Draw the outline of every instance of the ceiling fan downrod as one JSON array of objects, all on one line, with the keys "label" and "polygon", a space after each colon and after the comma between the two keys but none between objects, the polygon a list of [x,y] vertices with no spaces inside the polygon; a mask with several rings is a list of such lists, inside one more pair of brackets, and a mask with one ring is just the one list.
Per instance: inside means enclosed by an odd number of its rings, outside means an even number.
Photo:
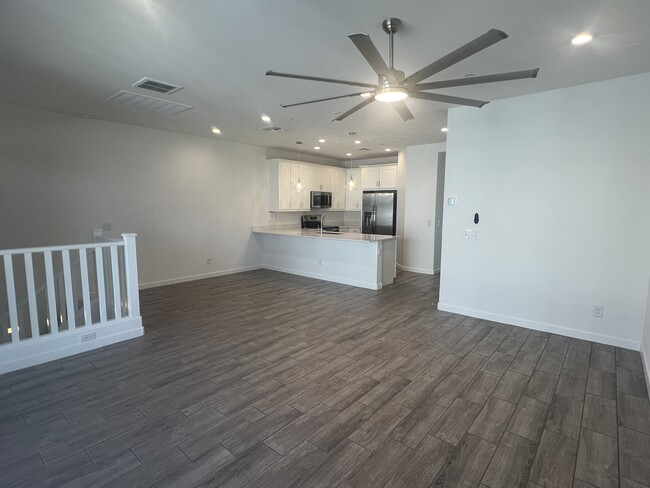
[{"label": "ceiling fan downrod", "polygon": [[394,69],[393,56],[393,35],[400,27],[402,23],[400,19],[396,18],[390,18],[383,21],[382,26],[383,30],[389,35],[389,67],[392,71]]}]

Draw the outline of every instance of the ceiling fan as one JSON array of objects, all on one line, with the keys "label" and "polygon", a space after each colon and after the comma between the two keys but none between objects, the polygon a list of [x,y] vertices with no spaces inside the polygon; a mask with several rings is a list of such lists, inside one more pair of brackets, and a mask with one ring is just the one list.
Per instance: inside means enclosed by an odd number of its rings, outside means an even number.
[{"label": "ceiling fan", "polygon": [[405,122],[415,118],[403,101],[407,97],[452,104],[481,107],[489,102],[427,92],[426,90],[463,86],[529,78],[536,78],[539,68],[527,70],[424,83],[422,81],[484,49],[508,37],[506,33],[496,29],[492,29],[468,43],[408,76],[403,72],[394,68],[393,61],[393,35],[401,27],[401,19],[391,18],[383,21],[382,28],[389,36],[389,65],[387,65],[368,35],[363,33],[352,34],[348,36],[378,76],[378,83],[375,84],[277,72],[270,70],[266,72],[266,76],[273,76],[317,81],[363,87],[366,91],[296,103],[279,105],[284,108],[349,97],[362,96],[366,99],[332,121],[340,121],[375,101],[389,102]]}]

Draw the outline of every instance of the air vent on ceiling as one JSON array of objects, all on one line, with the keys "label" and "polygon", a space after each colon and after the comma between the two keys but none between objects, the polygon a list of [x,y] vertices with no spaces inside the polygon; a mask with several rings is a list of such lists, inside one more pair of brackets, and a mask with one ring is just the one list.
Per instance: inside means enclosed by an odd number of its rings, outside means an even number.
[{"label": "air vent on ceiling", "polygon": [[192,108],[192,106],[184,104],[147,96],[123,90],[122,90],[107,99],[107,100],[118,104],[170,114],[177,114]]},{"label": "air vent on ceiling", "polygon": [[182,86],[174,85],[173,84],[145,77],[132,85],[132,86],[154,91],[160,93],[166,94],[170,94],[178,91],[183,88]]},{"label": "air vent on ceiling", "polygon": [[259,129],[263,131],[273,132],[280,131],[284,131],[284,129],[280,127],[274,126],[271,126],[267,127],[263,127]]}]

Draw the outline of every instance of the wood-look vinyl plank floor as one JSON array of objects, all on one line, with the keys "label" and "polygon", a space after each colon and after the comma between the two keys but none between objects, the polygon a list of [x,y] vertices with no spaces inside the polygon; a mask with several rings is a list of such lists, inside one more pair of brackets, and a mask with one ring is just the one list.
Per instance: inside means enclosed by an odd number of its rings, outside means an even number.
[{"label": "wood-look vinyl plank floor", "polygon": [[141,291],[141,311],[146,332],[144,337],[0,376],[0,486],[277,487],[484,487],[650,487],[650,404],[638,352],[438,311],[438,277],[400,272],[394,284],[377,292],[264,270],[260,270]]}]

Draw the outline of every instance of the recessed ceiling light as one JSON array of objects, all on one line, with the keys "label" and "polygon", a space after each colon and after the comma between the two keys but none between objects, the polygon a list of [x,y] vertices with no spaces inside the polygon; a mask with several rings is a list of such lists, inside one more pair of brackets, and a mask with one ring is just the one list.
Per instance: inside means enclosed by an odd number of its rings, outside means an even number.
[{"label": "recessed ceiling light", "polygon": [[392,151],[391,148],[386,148],[385,151],[388,152]]},{"label": "recessed ceiling light", "polygon": [[367,98],[373,95],[369,92],[364,92],[366,93],[361,93],[360,96],[364,98]]},{"label": "recessed ceiling light", "polygon": [[572,38],[571,42],[572,44],[577,46],[586,44],[592,41],[593,37],[590,33],[584,32],[579,34]]},{"label": "recessed ceiling light", "polygon": [[271,121],[271,120],[270,116],[266,115],[267,114],[262,114],[261,116],[261,120],[267,123],[270,123]]},{"label": "recessed ceiling light", "polygon": [[221,134],[221,130],[220,129],[216,127],[212,127],[211,130],[214,134]]},{"label": "recessed ceiling light", "polygon": [[315,151],[316,150],[320,150],[320,147],[318,146],[314,146]]},{"label": "recessed ceiling light", "polygon": [[351,154],[353,153],[346,153],[346,157],[347,155],[348,157],[353,155]]},{"label": "recessed ceiling light", "polygon": [[357,144],[361,144],[361,141],[359,140],[355,140],[354,143]]},{"label": "recessed ceiling light", "polygon": [[446,127],[444,127],[440,129],[442,130],[440,131],[444,132],[448,132],[448,128]]},{"label": "recessed ceiling light", "polygon": [[317,141],[320,143],[325,143],[326,141],[326,140],[322,138]]}]

